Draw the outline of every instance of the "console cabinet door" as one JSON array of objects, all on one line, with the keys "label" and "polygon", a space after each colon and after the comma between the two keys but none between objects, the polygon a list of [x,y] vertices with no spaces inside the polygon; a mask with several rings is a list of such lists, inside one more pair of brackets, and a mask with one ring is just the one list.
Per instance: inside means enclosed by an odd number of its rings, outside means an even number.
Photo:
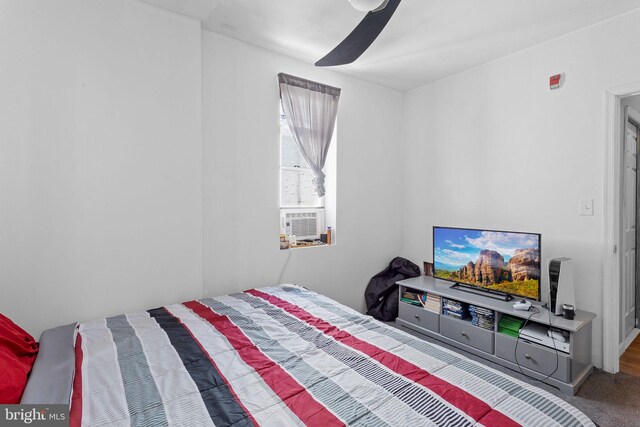
[{"label": "console cabinet door", "polygon": [[472,325],[470,321],[456,319],[443,315],[440,320],[440,333],[445,336],[451,339],[488,353],[493,354],[494,350],[494,332]]},{"label": "console cabinet door", "polygon": [[566,354],[531,343],[529,343],[520,338],[518,343],[516,339],[499,332],[496,336],[496,356],[514,363],[518,363],[521,367],[530,369],[545,376],[549,375],[554,378],[564,382],[571,382],[570,357]]},{"label": "console cabinet door", "polygon": [[439,314],[430,311],[423,308],[402,302],[399,302],[399,318],[407,322],[428,330],[438,333],[439,331]]}]

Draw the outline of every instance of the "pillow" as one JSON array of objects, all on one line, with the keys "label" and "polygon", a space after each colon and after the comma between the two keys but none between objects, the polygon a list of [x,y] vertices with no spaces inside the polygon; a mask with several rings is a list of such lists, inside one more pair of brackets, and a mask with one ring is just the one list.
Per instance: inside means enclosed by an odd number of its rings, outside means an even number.
[{"label": "pillow", "polygon": [[32,336],[18,326],[8,318],[0,314],[0,404],[18,404],[20,400],[27,382],[29,372],[30,372],[38,351],[38,344]]}]

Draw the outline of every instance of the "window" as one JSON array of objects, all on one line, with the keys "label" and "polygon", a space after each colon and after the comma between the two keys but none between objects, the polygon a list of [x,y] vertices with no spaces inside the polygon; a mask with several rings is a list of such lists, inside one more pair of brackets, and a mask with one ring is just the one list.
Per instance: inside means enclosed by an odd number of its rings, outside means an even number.
[{"label": "window", "polygon": [[280,115],[280,208],[301,208],[305,207],[314,208],[324,208],[324,197],[318,197],[315,193],[313,182],[313,175],[307,163],[304,159],[295,141],[286,120],[281,108]]},{"label": "window", "polygon": [[278,73],[281,97],[279,121],[280,127],[280,249],[292,247],[332,244],[335,226],[336,178],[335,124],[341,89],[282,73]]},{"label": "window", "polygon": [[[280,208],[281,226],[280,233],[288,238],[288,233],[295,235],[299,245],[299,239],[317,241],[326,230],[329,225],[335,229],[336,174],[336,148],[335,133],[331,144],[323,172],[325,173],[325,197],[319,197],[315,194],[312,172],[302,155],[290,131],[282,109],[280,113]],[[331,243],[335,244],[335,233]]]}]

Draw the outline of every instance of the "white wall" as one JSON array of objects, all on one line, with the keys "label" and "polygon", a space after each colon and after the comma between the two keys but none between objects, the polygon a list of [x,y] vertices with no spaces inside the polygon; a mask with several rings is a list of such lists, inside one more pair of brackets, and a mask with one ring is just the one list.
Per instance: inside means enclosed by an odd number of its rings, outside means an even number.
[{"label": "white wall", "polygon": [[[578,308],[595,312],[599,315],[594,324],[593,356],[596,366],[602,365],[602,292],[604,145],[605,89],[640,79],[640,48],[631,42],[637,38],[640,11],[636,11],[407,93],[405,101],[406,143],[404,153],[404,242],[402,254],[412,259],[431,259],[431,226],[438,225],[541,232],[544,260],[559,256],[569,256],[575,260]],[[595,216],[578,217],[578,200],[582,198],[595,198]],[[550,91],[548,86],[549,75],[566,72],[566,82],[562,90]]]},{"label": "white wall", "polygon": [[[203,150],[204,154],[205,294],[216,295],[276,283],[287,258],[291,256],[282,282],[302,284],[357,309],[364,309],[363,294],[369,278],[383,268],[401,248],[401,147],[402,93],[360,81],[203,30]],[[280,71],[342,88],[337,125],[337,246],[280,251],[277,237],[279,232],[279,97],[277,77]]]},{"label": "white wall", "polygon": [[81,321],[201,296],[202,290],[201,56],[199,23],[131,0],[59,0],[55,1],[7,0],[0,2],[0,216],[0,311],[36,335],[46,328],[77,320]]}]

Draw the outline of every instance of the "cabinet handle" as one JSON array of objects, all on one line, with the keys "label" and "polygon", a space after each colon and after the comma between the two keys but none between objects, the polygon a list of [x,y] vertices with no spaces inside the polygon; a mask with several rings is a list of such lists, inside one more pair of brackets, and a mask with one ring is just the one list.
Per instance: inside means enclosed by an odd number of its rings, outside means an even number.
[{"label": "cabinet handle", "polygon": [[466,332],[462,331],[461,334],[463,337],[467,337],[468,336]]},{"label": "cabinet handle", "polygon": [[531,360],[531,356],[527,354],[525,354],[525,357],[527,360]]}]

